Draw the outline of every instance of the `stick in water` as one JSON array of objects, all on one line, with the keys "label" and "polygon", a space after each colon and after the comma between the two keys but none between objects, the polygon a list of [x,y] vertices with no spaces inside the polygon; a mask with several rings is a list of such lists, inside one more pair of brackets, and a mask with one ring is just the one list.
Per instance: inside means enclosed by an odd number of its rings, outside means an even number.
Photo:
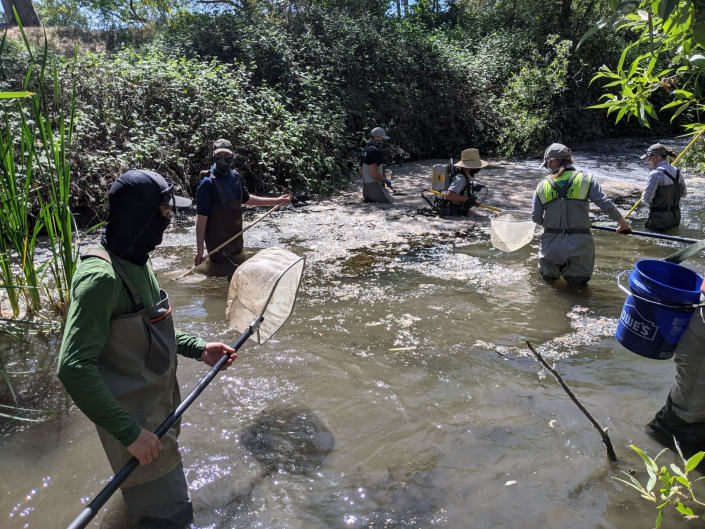
[{"label": "stick in water", "polygon": [[543,365],[547,369],[551,372],[561,385],[568,395],[598,431],[606,447],[608,456],[611,462],[615,462],[618,459],[615,453],[609,437],[607,433],[591,415],[581,403],[570,389],[565,383],[561,377],[543,358],[527,340],[526,342],[530,350]]}]

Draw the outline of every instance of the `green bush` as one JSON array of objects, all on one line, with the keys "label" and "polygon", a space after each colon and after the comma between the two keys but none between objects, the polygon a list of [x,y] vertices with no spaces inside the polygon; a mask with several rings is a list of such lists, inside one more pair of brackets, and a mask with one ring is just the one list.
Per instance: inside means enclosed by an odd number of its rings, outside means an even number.
[{"label": "green bush", "polygon": [[[587,43],[577,54],[571,45],[602,7],[591,2],[574,2],[566,22],[564,1],[501,0],[489,7],[455,6],[439,15],[422,2],[403,20],[377,14],[350,15],[326,3],[290,13],[178,13],[156,29],[154,39],[146,44],[125,29],[119,40],[127,45],[116,51],[82,55],[78,61],[77,118],[71,161],[77,202],[103,212],[102,201],[113,178],[128,168],[139,166],[156,170],[193,192],[201,170],[210,166],[210,143],[219,136],[229,137],[235,145],[237,166],[254,192],[275,192],[295,188],[324,194],[342,186],[353,173],[369,130],[378,124],[385,127],[395,143],[416,158],[455,156],[471,145],[486,155],[537,154],[551,141],[561,140],[569,144],[610,135],[640,133],[634,124],[615,125],[599,113],[585,109],[601,90],[587,85],[596,65],[619,58],[620,38],[606,33]],[[21,87],[27,59],[17,52],[14,63],[3,60],[6,84]],[[60,66],[59,82],[68,83],[67,65]]]}]

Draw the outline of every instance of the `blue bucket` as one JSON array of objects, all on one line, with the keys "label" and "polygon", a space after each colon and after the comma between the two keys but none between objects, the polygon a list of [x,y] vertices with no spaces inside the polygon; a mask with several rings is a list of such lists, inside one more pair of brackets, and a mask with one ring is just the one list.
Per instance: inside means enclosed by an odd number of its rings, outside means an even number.
[{"label": "blue bucket", "polygon": [[665,360],[673,357],[675,349],[688,324],[693,313],[693,305],[698,304],[700,299],[700,288],[704,279],[695,272],[679,265],[660,260],[641,260],[636,263],[635,270],[630,273],[628,280],[630,290],[626,289],[618,280],[618,286],[628,294],[620,318],[616,333],[616,339],[626,348],[632,352],[651,359]]}]

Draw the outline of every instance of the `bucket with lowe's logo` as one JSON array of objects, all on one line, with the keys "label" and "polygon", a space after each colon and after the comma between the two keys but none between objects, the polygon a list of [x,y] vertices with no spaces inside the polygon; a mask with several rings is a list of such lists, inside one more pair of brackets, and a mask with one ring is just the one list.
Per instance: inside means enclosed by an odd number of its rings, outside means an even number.
[{"label": "bucket with lowe's logo", "polygon": [[689,322],[695,306],[699,303],[703,278],[696,273],[679,265],[659,260],[642,260],[637,262],[628,279],[630,290],[626,289],[619,280],[623,273],[618,276],[618,286],[628,294],[620,318],[616,333],[616,339],[626,348],[632,352],[648,358],[663,360],[673,357],[675,349]]}]

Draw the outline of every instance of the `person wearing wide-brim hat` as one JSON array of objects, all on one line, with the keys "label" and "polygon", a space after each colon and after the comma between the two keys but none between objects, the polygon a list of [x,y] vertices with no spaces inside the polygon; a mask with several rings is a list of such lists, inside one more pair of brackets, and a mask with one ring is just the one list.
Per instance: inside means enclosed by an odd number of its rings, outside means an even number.
[{"label": "person wearing wide-brim hat", "polygon": [[630,226],[613,203],[603,191],[593,175],[584,173],[573,165],[570,149],[563,144],[553,143],[546,149],[541,167],[545,167],[553,174],[539,183],[533,200],[532,211],[532,220],[545,228],[540,240],[539,255],[539,270],[542,277],[550,281],[563,277],[569,284],[584,284],[590,280],[594,269],[595,247],[591,232],[591,221],[589,215],[590,202],[595,203],[609,218],[618,223],[617,233],[630,230]]},{"label": "person wearing wide-brim hat", "polygon": [[646,187],[642,195],[642,202],[650,205],[650,213],[645,225],[650,228],[657,229],[666,229],[679,226],[681,218],[680,201],[687,193],[685,180],[680,171],[668,163],[668,157],[677,157],[673,151],[661,143],[656,143],[648,148],[641,159],[646,159],[651,170]]},{"label": "person wearing wide-brim hat", "polygon": [[390,139],[383,128],[376,127],[371,130],[370,139],[362,153],[359,169],[359,173],[363,180],[363,197],[365,201],[392,204],[393,200],[385,185],[391,187],[391,181],[386,177],[383,161],[383,155],[380,149],[384,141]]},{"label": "person wearing wide-brim hat", "polygon": [[462,151],[460,161],[454,164],[457,176],[453,180],[446,193],[446,198],[451,204],[450,210],[445,214],[456,215],[465,215],[471,207],[476,205],[475,190],[473,184],[473,178],[482,168],[486,167],[490,164],[480,158],[479,150],[474,148],[470,148]]}]

